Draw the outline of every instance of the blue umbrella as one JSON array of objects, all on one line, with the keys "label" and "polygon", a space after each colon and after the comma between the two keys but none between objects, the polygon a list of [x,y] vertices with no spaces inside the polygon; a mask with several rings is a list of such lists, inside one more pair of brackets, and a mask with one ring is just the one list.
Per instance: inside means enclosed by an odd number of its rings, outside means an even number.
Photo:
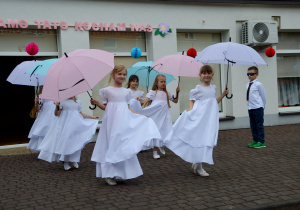
[{"label": "blue umbrella", "polygon": [[41,61],[29,69],[26,73],[31,75],[32,77],[32,75],[39,76],[44,76],[44,78],[47,74],[48,70],[52,64],[53,65],[58,59],[56,58],[54,59],[49,59],[42,61]]},{"label": "blue umbrella", "polygon": [[176,79],[170,74],[164,73],[162,73],[157,71],[152,67],[150,66],[155,62],[151,61],[147,61],[149,62],[138,62],[128,69],[127,74],[127,81],[131,75],[137,75],[139,79],[139,85],[141,85],[147,87],[147,92],[149,86],[152,86],[157,75],[164,75],[166,78],[166,84],[170,83],[172,81]]},{"label": "blue umbrella", "polygon": [[[27,71],[24,73],[29,74],[30,74],[30,81],[31,79],[31,78],[35,78],[37,81],[37,87],[41,86],[39,85],[44,85],[45,80],[47,72],[51,65],[55,63],[58,59],[46,59],[48,60],[41,61],[36,64]],[[38,92],[38,88],[36,88],[36,96]],[[35,77],[32,77],[33,76]]]}]

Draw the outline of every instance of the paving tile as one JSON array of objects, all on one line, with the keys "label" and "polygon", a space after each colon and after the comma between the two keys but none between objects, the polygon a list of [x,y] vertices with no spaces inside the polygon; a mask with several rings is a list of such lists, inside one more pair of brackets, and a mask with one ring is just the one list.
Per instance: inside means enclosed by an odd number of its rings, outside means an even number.
[{"label": "paving tile", "polygon": [[137,178],[120,183],[116,186],[108,186],[104,180],[95,177],[95,163],[89,161],[95,144],[90,142],[82,151],[80,166],[78,170],[73,169],[67,172],[63,170],[62,163],[49,163],[37,159],[38,154],[29,152],[24,148],[6,151],[0,150],[0,209],[147,209],[276,209],[280,210],[289,208],[300,209],[300,173],[299,169],[300,151],[300,140],[299,136],[300,124],[265,127],[267,148],[259,149],[246,148],[252,133],[249,129],[243,129],[220,131],[217,146],[214,150],[214,165],[203,164],[204,169],[209,172],[210,177],[201,177],[193,173],[190,163],[185,162],[168,149],[166,155],[159,160],[153,160],[151,151],[144,151],[138,154],[139,161],[143,169],[144,175]]}]

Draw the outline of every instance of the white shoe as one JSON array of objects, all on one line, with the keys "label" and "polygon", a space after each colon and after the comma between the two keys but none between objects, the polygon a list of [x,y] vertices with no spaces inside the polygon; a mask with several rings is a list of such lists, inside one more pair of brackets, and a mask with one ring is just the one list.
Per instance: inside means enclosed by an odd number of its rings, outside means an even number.
[{"label": "white shoe", "polygon": [[112,186],[117,185],[117,182],[112,178],[106,178],[105,180],[108,185]]},{"label": "white shoe", "polygon": [[73,167],[77,169],[79,168],[79,164],[77,162],[73,162]]},{"label": "white shoe", "polygon": [[153,153],[153,158],[156,159],[160,159],[160,155],[156,154],[155,156]]},{"label": "white shoe", "polygon": [[197,163],[193,163],[192,166],[192,170],[193,168],[194,173],[197,173],[197,168],[198,170],[199,166]]},{"label": "white shoe", "polygon": [[164,147],[159,147],[160,153],[164,155],[166,154],[165,149],[164,151]]},{"label": "white shoe", "polygon": [[68,162],[64,162],[64,168],[66,171],[71,169],[71,167]]},{"label": "white shoe", "polygon": [[210,175],[202,168],[200,169],[198,169],[197,172],[200,176],[207,177]]}]

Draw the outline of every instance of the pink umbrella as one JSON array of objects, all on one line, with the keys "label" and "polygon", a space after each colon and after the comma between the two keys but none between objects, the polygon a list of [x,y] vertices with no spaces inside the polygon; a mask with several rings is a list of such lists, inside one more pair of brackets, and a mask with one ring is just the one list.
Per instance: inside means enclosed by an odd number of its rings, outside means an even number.
[{"label": "pink umbrella", "polygon": [[193,58],[185,55],[175,54],[176,55],[171,55],[165,56],[159,59],[154,63],[151,66],[156,70],[160,72],[171,74],[176,76],[191,77],[198,77],[199,75],[199,71],[203,64],[198,62],[191,62],[195,59]]},{"label": "pink umbrella", "polygon": [[62,57],[51,66],[48,71],[44,85],[42,96],[42,98],[54,101],[60,102],[69,98],[90,90],[102,79],[114,68],[114,54],[105,51],[94,49],[78,49]]}]

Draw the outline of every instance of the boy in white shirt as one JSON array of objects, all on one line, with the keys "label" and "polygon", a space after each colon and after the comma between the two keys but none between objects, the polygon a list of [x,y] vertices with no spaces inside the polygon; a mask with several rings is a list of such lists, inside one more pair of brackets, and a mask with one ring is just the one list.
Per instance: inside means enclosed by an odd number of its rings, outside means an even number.
[{"label": "boy in white shirt", "polygon": [[264,86],[256,79],[259,75],[257,66],[253,66],[248,68],[248,70],[247,75],[250,81],[246,86],[247,93],[248,109],[250,124],[253,140],[249,145],[248,143],[248,147],[255,148],[264,148],[266,147],[265,143],[264,128],[263,122],[264,124],[264,110],[266,102],[266,96]]}]

